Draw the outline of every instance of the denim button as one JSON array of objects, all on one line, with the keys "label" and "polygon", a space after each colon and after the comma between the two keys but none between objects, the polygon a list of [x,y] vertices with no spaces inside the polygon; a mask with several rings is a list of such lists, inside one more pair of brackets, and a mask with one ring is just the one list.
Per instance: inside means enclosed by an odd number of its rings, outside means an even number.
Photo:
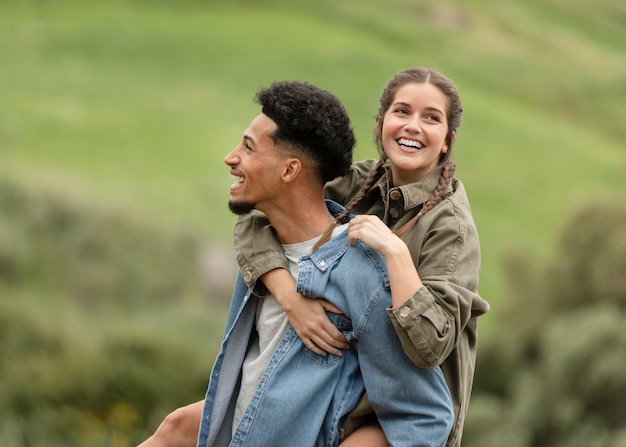
[{"label": "denim button", "polygon": [[322,260],[320,263],[320,266],[323,267],[326,265],[325,261]]},{"label": "denim button", "polygon": [[397,209],[393,208],[389,210],[391,217],[396,218],[399,216],[399,211]]},{"label": "denim button", "polygon": [[399,199],[401,195],[400,191],[396,190],[392,190],[390,193],[390,198],[393,200],[397,200]]},{"label": "denim button", "polygon": [[407,307],[403,307],[400,311],[400,315],[403,319],[404,318],[408,317],[410,313],[410,309]]}]

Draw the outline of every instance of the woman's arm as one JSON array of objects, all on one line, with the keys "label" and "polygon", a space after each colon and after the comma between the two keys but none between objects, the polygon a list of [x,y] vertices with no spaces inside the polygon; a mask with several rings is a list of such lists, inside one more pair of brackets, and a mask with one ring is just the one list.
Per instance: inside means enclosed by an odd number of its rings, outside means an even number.
[{"label": "woman's arm", "polygon": [[420,289],[423,285],[406,244],[397,236],[376,216],[363,215],[352,218],[349,225],[348,238],[353,244],[358,238],[371,248],[377,251],[385,257],[390,283],[392,298],[392,307],[400,307]]},{"label": "woman's arm", "polygon": [[345,337],[328,319],[326,312],[342,313],[339,309],[322,299],[307,298],[297,293],[295,282],[288,270],[288,264],[282,248],[265,216],[259,212],[254,212],[249,215],[238,217],[233,232],[237,260],[245,283],[260,296],[265,296],[269,291],[282,306],[297,334],[308,348],[319,355],[331,354],[342,356],[341,350],[348,347]]},{"label": "woman's arm", "polygon": [[297,334],[308,348],[319,355],[333,354],[339,356],[343,355],[341,349],[347,349],[349,345],[345,337],[331,322],[325,312],[342,313],[340,309],[325,300],[304,297],[296,291],[296,284],[288,270],[280,268],[269,271],[260,278],[267,288],[282,306]]},{"label": "woman's arm", "polygon": [[423,368],[431,368],[443,363],[463,337],[463,333],[474,318],[488,311],[489,305],[479,295],[477,289],[480,264],[480,253],[477,233],[463,192],[460,196],[453,200],[447,199],[421,218],[412,230],[400,239],[384,227],[380,220],[372,216],[358,216],[351,222],[351,239],[360,239],[385,256],[390,277],[393,305],[388,309],[388,313],[401,341],[404,350],[416,365]]},{"label": "woman's arm", "polygon": [[262,297],[267,295],[268,291],[264,284],[258,280],[266,273],[272,270],[281,268],[288,270],[288,263],[281,245],[267,218],[262,212],[253,211],[246,215],[238,216],[233,229],[233,241],[236,254],[236,260],[239,266],[242,278],[250,289],[258,296]]}]

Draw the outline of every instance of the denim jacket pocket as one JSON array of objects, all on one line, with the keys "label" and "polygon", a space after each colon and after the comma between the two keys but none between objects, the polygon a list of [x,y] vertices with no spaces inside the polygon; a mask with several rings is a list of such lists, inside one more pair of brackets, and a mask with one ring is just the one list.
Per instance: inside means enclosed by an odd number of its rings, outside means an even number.
[{"label": "denim jacket pocket", "polygon": [[[326,312],[326,313],[330,320],[337,328],[347,338],[349,343],[352,339],[352,321],[343,315],[330,312]],[[327,353],[324,355],[320,355],[312,351],[304,345],[304,352],[306,356],[321,366],[330,366],[342,358],[333,354]]]}]

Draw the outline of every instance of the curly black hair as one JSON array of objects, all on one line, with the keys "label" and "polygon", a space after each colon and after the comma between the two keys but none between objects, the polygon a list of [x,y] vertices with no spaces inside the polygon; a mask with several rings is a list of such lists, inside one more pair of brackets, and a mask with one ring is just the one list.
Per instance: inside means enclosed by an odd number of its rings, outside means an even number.
[{"label": "curly black hair", "polygon": [[306,82],[292,81],[277,81],[267,88],[259,89],[254,100],[262,106],[262,112],[277,124],[277,129],[272,138],[278,144],[282,144],[296,151],[300,151],[316,163],[317,175],[323,183],[348,173],[352,160],[353,151],[356,141],[349,117],[339,99],[331,93]]}]

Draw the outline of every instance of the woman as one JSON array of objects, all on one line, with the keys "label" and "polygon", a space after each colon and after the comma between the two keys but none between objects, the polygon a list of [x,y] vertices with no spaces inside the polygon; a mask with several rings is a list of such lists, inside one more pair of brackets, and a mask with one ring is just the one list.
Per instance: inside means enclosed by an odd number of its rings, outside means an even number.
[{"label": "woman", "polygon": [[[374,136],[380,156],[380,161],[368,160],[355,163],[347,176],[327,184],[325,192],[327,198],[346,204],[347,210],[359,215],[350,221],[349,239],[360,239],[382,254],[387,262],[393,303],[388,313],[406,353],[417,367],[430,368],[441,365],[454,402],[455,421],[446,446],[459,446],[470,396],[476,358],[477,318],[488,311],[489,306],[477,293],[480,264],[479,240],[464,187],[454,175],[454,165],[450,159],[462,113],[460,98],[453,83],[440,73],[421,66],[398,72],[387,84],[381,96]],[[324,311],[341,312],[322,300],[306,298],[298,294],[287,270],[282,249],[258,214],[254,219],[243,218],[236,223],[234,235],[237,258],[246,283],[260,291],[265,286],[280,302],[306,346],[318,353],[325,352],[340,356],[346,340],[328,320]],[[344,425],[345,438],[342,447],[389,445],[364,401]]]}]

